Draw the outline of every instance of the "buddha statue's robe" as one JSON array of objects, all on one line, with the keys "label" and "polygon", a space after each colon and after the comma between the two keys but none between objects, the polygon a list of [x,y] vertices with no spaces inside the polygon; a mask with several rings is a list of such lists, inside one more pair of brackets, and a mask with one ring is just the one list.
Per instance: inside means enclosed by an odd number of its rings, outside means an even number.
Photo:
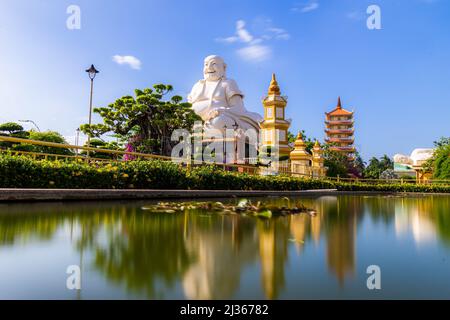
[{"label": "buddha statue's robe", "polygon": [[225,126],[230,129],[236,124],[241,130],[254,129],[259,133],[259,123],[262,119],[260,115],[256,113],[248,112],[245,108],[243,102],[243,94],[239,89],[235,81],[231,79],[223,78],[215,81],[201,80],[194,85],[191,92],[188,97],[188,101],[192,104],[194,110],[205,122],[206,129],[211,128],[223,131]]}]

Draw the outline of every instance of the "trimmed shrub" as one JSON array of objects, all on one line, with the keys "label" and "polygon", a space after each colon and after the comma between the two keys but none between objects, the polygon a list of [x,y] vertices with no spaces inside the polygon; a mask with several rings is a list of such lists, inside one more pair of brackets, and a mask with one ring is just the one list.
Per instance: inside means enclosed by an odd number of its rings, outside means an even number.
[{"label": "trimmed shrub", "polygon": [[450,193],[450,186],[442,185],[388,184],[371,184],[342,182],[285,176],[262,176],[226,171],[216,166],[207,166],[195,167],[190,170],[172,162],[155,160],[149,161],[135,161],[87,164],[81,161],[55,161],[35,160],[22,156],[0,155],[0,188],[37,188],[112,189],[179,189],[234,190],[280,190],[337,189],[343,191],[377,191],[400,192],[431,192]]},{"label": "trimmed shrub", "polygon": [[430,193],[450,193],[450,185],[444,185],[432,184],[428,185],[424,184],[411,184],[407,183],[403,184],[395,184],[391,183],[385,184],[374,184],[354,183],[342,182],[335,185],[339,191],[367,191],[390,192],[407,192]]}]

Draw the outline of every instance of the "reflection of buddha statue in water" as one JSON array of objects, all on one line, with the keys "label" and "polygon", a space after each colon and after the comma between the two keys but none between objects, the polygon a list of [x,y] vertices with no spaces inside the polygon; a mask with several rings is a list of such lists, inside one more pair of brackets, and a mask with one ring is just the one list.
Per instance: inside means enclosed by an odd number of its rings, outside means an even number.
[{"label": "reflection of buddha statue in water", "polygon": [[194,218],[189,225],[190,226],[185,243],[190,256],[195,257],[185,273],[183,277],[183,288],[187,299],[228,299],[233,298],[240,286],[241,275],[245,267],[254,262],[257,258],[257,244],[254,238],[254,233],[255,227],[253,222],[236,218],[228,216],[223,219],[215,219],[217,223],[205,225],[200,223]]},{"label": "reflection of buddha statue in water", "polygon": [[225,126],[230,129],[236,124],[243,130],[254,129],[259,133],[259,123],[262,119],[260,115],[256,113],[249,112],[245,109],[243,101],[243,95],[234,80],[226,78],[226,65],[221,57],[212,55],[205,58],[203,71],[204,75],[204,79],[197,82],[193,87],[191,92],[188,97],[188,101],[193,104],[193,109],[205,122],[205,129],[215,129],[223,131]]}]

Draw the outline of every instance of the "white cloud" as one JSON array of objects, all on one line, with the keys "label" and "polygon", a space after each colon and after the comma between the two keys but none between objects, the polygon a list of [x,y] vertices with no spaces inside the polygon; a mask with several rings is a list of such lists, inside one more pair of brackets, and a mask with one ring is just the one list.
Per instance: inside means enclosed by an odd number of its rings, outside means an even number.
[{"label": "white cloud", "polygon": [[309,3],[301,5],[298,4],[291,8],[291,11],[296,12],[306,13],[309,12],[316,10],[319,8],[319,4],[318,0],[311,0]]},{"label": "white cloud", "polygon": [[254,41],[254,39],[252,35],[245,29],[245,21],[239,19],[236,23],[236,35],[224,38],[217,38],[216,40],[221,42],[232,43],[240,41],[240,42],[247,43]]},{"label": "white cloud", "polygon": [[272,53],[272,49],[269,47],[264,45],[260,45],[256,44],[257,45],[250,45],[243,48],[237,50],[238,55],[245,60],[250,61],[257,62],[261,62],[267,60],[271,57]]},{"label": "white cloud", "polygon": [[287,31],[281,28],[271,27],[266,30],[274,34],[275,39],[285,40],[289,40],[290,38],[290,34],[286,32]]},{"label": "white cloud", "polygon": [[123,64],[130,66],[132,69],[139,70],[141,69],[141,65],[142,65],[141,61],[137,58],[133,56],[129,56],[114,55],[112,60],[120,65],[124,65]]},{"label": "white cloud", "polygon": [[221,38],[217,38],[216,40],[220,42],[233,43],[238,41],[240,39],[236,36],[229,36],[231,37]]},{"label": "white cloud", "polygon": [[238,48],[236,51],[241,58],[248,61],[259,62],[269,59],[272,55],[272,48],[268,45],[263,44],[263,42],[273,39],[282,40],[288,40],[290,36],[285,29],[273,27],[270,25],[264,29],[265,34],[258,37],[253,36],[246,28],[246,23],[243,19],[236,22],[236,28],[235,35],[223,38],[216,38],[217,41],[229,44],[240,42],[244,44],[244,47]]},{"label": "white cloud", "polygon": [[354,20],[358,21],[366,19],[364,18],[366,17],[364,12],[358,11],[354,11],[347,13],[347,15],[346,15],[348,19]]},{"label": "white cloud", "polygon": [[242,20],[238,20],[236,24],[236,32],[240,40],[245,43],[250,42],[253,40],[253,36],[245,29],[245,21]]}]

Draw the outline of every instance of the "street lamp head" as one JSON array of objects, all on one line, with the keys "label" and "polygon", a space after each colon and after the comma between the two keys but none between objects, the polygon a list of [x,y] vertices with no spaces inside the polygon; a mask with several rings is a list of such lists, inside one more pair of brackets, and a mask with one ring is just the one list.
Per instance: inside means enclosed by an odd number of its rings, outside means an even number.
[{"label": "street lamp head", "polygon": [[234,130],[237,130],[239,126],[238,125],[236,121],[235,122],[232,126]]},{"label": "street lamp head", "polygon": [[28,123],[32,123],[37,129],[40,133],[40,130],[36,123],[32,120],[27,119],[25,120],[18,120],[18,122]]},{"label": "street lamp head", "polygon": [[95,68],[93,64],[92,64],[90,68],[85,71],[88,73],[90,79],[93,80],[95,77],[98,72],[99,74],[99,71]]}]

